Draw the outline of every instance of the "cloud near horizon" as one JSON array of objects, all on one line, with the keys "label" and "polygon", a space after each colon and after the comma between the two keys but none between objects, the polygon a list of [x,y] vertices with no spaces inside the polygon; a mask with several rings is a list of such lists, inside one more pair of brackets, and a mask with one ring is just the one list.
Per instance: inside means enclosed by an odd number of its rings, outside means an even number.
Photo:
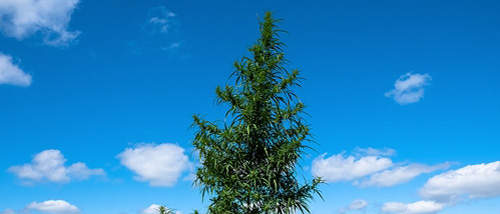
[{"label": "cloud near horizon", "polygon": [[43,37],[43,42],[48,45],[55,46],[67,46],[77,38],[80,33],[79,31],[69,31],[68,27],[73,12],[81,0],[1,0],[0,5],[0,29],[6,36],[15,38],[21,40],[40,33]]},{"label": "cloud near horizon", "polygon": [[51,150],[46,150],[39,153],[34,156],[31,163],[27,163],[23,165],[16,166],[12,166],[7,170],[13,173],[27,185],[32,185],[38,182],[43,182],[45,181],[59,183],[65,183],[69,182],[73,179],[82,180],[87,179],[91,176],[95,175],[104,176],[105,174],[103,169],[89,169],[86,164],[82,162],[78,162],[68,167],[64,166],[67,161],[59,150],[49,149]]},{"label": "cloud near horizon", "polygon": [[80,209],[73,205],[63,200],[50,200],[38,203],[37,201],[33,202],[27,206],[26,206],[25,210],[35,210],[39,212],[45,213],[58,214],[73,214],[80,213]]},{"label": "cloud near horizon", "polygon": [[419,202],[411,203],[389,202],[383,204],[381,211],[385,213],[402,214],[426,214],[435,213],[444,209],[445,207],[443,204],[437,203],[433,201],[417,201]]},{"label": "cloud near horizon", "polygon": [[386,95],[384,96],[392,98],[398,103],[402,105],[419,102],[418,101],[424,97],[424,90],[425,92],[424,86],[428,85],[432,78],[429,74],[412,74],[411,72],[399,77],[396,81],[394,85],[394,89],[384,94]]}]

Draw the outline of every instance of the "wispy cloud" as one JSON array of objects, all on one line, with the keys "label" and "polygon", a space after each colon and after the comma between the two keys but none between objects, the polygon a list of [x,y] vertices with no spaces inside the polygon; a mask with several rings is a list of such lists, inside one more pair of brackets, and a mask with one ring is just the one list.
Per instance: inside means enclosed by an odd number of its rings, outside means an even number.
[{"label": "wispy cloud", "polygon": [[147,14],[147,18],[143,22],[140,29],[139,36],[129,43],[134,53],[139,54],[146,52],[154,52],[161,51],[169,53],[176,53],[182,44],[182,41],[179,37],[179,32],[180,22],[178,16],[163,6],[150,8]]},{"label": "wispy cloud", "polygon": [[185,150],[180,146],[173,144],[163,143],[165,144],[139,144],[133,148],[127,148],[117,156],[123,165],[137,174],[135,178],[137,181],[149,182],[151,186],[162,186],[167,187],[174,186],[183,172],[187,171],[192,169],[193,165],[189,160],[188,156],[184,154]]},{"label": "wispy cloud", "polygon": [[66,183],[74,179],[82,180],[88,178],[93,175],[106,175],[103,169],[89,169],[86,164],[81,162],[78,162],[68,167],[64,166],[67,161],[59,150],[45,150],[34,156],[32,163],[28,163],[23,165],[10,167],[8,171],[16,174],[18,178],[22,179],[23,183],[29,185],[35,184],[37,182],[44,182],[44,181],[60,183]]},{"label": "wispy cloud", "polygon": [[16,38],[20,40],[39,33],[43,36],[43,42],[48,45],[57,46],[66,46],[75,40],[80,33],[79,31],[72,31],[68,30],[68,26],[71,19],[71,16],[80,1],[78,0],[2,0],[0,3],[0,28],[6,36]]},{"label": "wispy cloud", "polygon": [[450,163],[437,164],[439,165],[430,166],[422,164],[412,164],[405,166],[401,166],[395,167],[391,169],[376,173],[370,176],[370,178],[359,183],[358,185],[363,187],[372,186],[386,187],[408,182],[418,176],[424,173],[430,173],[439,170],[446,169],[450,167]]},{"label": "wispy cloud", "polygon": [[397,154],[396,150],[390,148],[376,149],[370,147],[366,148],[363,148],[357,147],[354,149],[354,153],[359,156],[393,156]]},{"label": "wispy cloud", "polygon": [[3,84],[13,85],[18,86],[27,86],[31,85],[32,81],[32,76],[28,74],[21,69],[20,69],[18,65],[14,64],[11,56],[0,53],[0,85]]},{"label": "wispy cloud", "polygon": [[150,16],[152,16],[148,21],[146,25],[152,33],[168,33],[172,31],[173,29],[178,23],[175,17],[177,16],[177,15],[169,11],[165,8],[165,7],[161,6],[160,7],[154,8],[150,11]]},{"label": "wispy cloud", "polygon": [[428,85],[432,78],[429,74],[412,74],[411,72],[406,74],[399,77],[396,81],[394,85],[394,89],[384,94],[386,95],[384,96],[392,98],[398,103],[402,105],[419,102],[418,101],[424,97],[424,93],[425,89],[424,86]]}]

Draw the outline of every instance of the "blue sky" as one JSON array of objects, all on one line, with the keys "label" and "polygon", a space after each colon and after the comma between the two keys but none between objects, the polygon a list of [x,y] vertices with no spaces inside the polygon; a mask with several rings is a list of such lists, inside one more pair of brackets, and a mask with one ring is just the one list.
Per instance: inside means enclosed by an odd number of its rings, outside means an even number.
[{"label": "blue sky", "polygon": [[45,213],[124,214],[147,213],[158,204],[174,208],[185,214],[194,209],[204,210],[209,201],[202,202],[198,189],[191,186],[191,172],[197,167],[190,142],[195,130],[189,128],[193,114],[202,114],[211,120],[223,119],[226,108],[215,104],[214,88],[218,85],[231,84],[232,63],[248,53],[246,49],[258,38],[258,18],[267,10],[275,11],[275,17],[284,19],[280,26],[290,33],[281,35],[287,46],[284,50],[292,68],[299,68],[305,80],[296,92],[307,106],[308,118],[317,145],[302,160],[302,174],[309,179],[315,174],[327,178],[328,184],[321,187],[325,201],[318,199],[310,204],[314,214],[343,213],[389,213],[492,214],[500,212],[500,132],[500,73],[500,4],[496,1],[359,0],[325,1],[188,1],[146,0],[142,1],[80,0],[0,0],[0,157],[0,213]]}]

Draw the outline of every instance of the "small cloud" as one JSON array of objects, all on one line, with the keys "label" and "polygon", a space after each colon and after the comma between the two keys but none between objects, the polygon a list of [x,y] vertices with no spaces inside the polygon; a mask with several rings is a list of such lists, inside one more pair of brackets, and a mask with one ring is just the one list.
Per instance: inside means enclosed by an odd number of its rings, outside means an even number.
[{"label": "small cloud", "polygon": [[392,98],[398,103],[402,105],[406,104],[415,103],[419,101],[424,95],[424,90],[425,92],[424,86],[428,85],[431,80],[431,76],[428,74],[412,74],[411,72],[404,75],[400,76],[398,80],[397,79],[394,85],[396,88],[384,94],[386,95],[384,96]]},{"label": "small cloud", "polygon": [[184,154],[185,150],[180,146],[173,144],[163,143],[165,144],[139,144],[134,148],[127,148],[116,157],[120,159],[122,165],[123,165],[137,174],[134,178],[139,181],[148,182],[152,186],[162,186],[167,187],[174,186],[183,172],[192,170],[193,165],[186,154]]},{"label": "small cloud", "polygon": [[76,206],[69,203],[63,200],[49,200],[47,201],[41,202],[39,203],[35,201],[28,205],[25,209],[28,210],[35,210],[39,212],[45,213],[58,214],[70,214],[79,213],[80,211]]},{"label": "small cloud", "polygon": [[454,203],[459,201],[463,198],[476,198],[495,197],[500,196],[500,161],[485,164],[469,165],[456,170],[452,170],[430,178],[419,192],[420,196],[427,199],[445,203]]},{"label": "small cloud", "polygon": [[390,202],[384,203],[381,211],[385,213],[404,214],[426,214],[435,213],[444,209],[445,207],[443,204],[437,203],[433,201],[419,201],[414,203],[410,203]]},{"label": "small cloud", "polygon": [[0,5],[0,29],[6,36],[15,38],[21,40],[30,36],[37,34],[43,35],[43,42],[48,45],[57,46],[66,46],[76,39],[80,33],[79,31],[69,31],[68,26],[71,19],[71,16],[79,3],[79,0],[26,0],[22,1],[16,0],[1,0]]},{"label": "small cloud", "polygon": [[446,169],[450,167],[450,163],[445,163],[431,166],[420,164],[412,164],[405,166],[400,166],[371,175],[369,179],[363,181],[358,185],[365,187],[369,186],[373,186],[386,187],[408,182],[419,175],[423,173],[430,173],[439,170]]},{"label": "small cloud", "polygon": [[0,54],[0,85],[3,84],[13,85],[18,86],[24,86],[24,87],[28,86],[32,84],[32,76],[26,73],[21,69],[20,70],[19,66],[14,64],[11,56],[5,55],[1,53]]},{"label": "small cloud", "polygon": [[361,199],[357,199],[353,201],[348,205],[342,208],[340,208],[338,212],[340,213],[344,213],[355,210],[362,210],[367,207],[369,203],[366,201]]},{"label": "small cloud", "polygon": [[58,183],[66,183],[74,179],[83,180],[88,178],[93,175],[105,175],[104,169],[91,169],[87,167],[85,163],[79,162],[67,167],[65,165],[66,160],[60,151],[50,149],[52,150],[45,150],[34,156],[32,162],[23,165],[10,167],[8,171],[17,175],[17,177],[23,180],[25,184],[30,185],[34,184],[36,182],[41,182],[46,181]]},{"label": "small cloud", "polygon": [[330,182],[345,181],[349,181],[361,178],[374,173],[384,170],[393,166],[393,163],[391,159],[377,156],[367,156],[363,157],[347,156],[343,153],[341,153],[325,158],[326,153],[313,160],[312,171],[315,176],[322,177],[325,181]]}]

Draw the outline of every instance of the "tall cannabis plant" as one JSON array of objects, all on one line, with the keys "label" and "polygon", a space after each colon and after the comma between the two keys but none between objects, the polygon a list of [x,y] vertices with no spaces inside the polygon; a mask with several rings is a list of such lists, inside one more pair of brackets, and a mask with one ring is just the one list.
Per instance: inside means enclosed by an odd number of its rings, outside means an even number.
[{"label": "tall cannabis plant", "polygon": [[260,37],[254,45],[249,48],[252,57],[245,57],[234,63],[235,72],[231,75],[235,78],[235,86],[216,87],[218,102],[230,105],[227,115],[228,122],[221,124],[204,120],[198,116],[194,116],[194,125],[197,129],[193,143],[200,156],[202,166],[197,170],[195,183],[201,188],[201,194],[211,196],[208,212],[214,214],[230,214],[295,213],[309,213],[308,202],[312,199],[314,194],[319,194],[318,185],[322,181],[317,177],[309,183],[299,184],[295,169],[309,139],[309,129],[301,117],[305,106],[290,89],[299,85],[299,70],[286,68],[286,62],[282,48],[284,44],[280,42],[278,33],[283,31],[277,28],[278,20],[273,18],[271,12],[266,12],[264,19],[260,24]]}]

